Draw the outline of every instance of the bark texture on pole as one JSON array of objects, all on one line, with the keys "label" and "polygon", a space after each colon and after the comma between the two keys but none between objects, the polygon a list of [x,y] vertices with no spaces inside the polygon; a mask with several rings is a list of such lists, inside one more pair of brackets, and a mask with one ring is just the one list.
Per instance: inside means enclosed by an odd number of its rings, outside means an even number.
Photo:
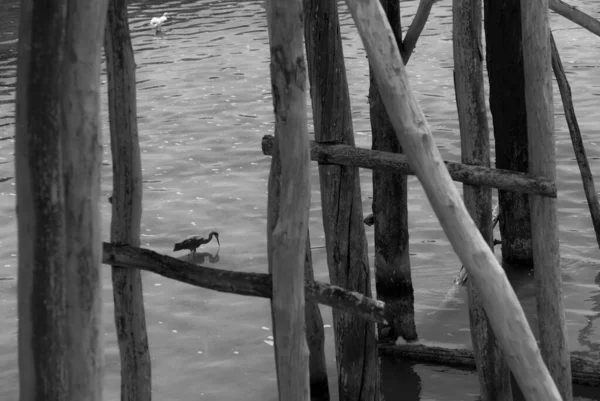
[{"label": "bark texture on pole", "polygon": [[[304,0],[305,14],[305,32],[316,142],[354,144],[349,92],[346,78],[336,0]],[[358,167],[319,164],[321,196],[328,265],[331,283],[370,296],[371,292],[367,245],[364,227]],[[339,399],[345,401],[375,401],[381,399],[379,365],[375,327],[372,322],[334,309],[333,317],[338,377]]]},{"label": "bark texture on pole", "polygon": [[301,0],[268,0],[266,4],[269,37],[271,77],[275,121],[275,144],[269,179],[267,231],[269,269],[273,279],[273,296],[271,302],[279,399],[289,401],[309,401],[309,358],[305,334],[305,310],[304,277],[310,196],[309,166],[310,162],[307,121],[306,88],[307,83],[303,44],[303,16]]},{"label": "bark texture on pole", "polygon": [[346,0],[364,44],[377,79],[381,94],[388,111],[396,111],[389,114],[399,140],[424,189],[433,208],[447,236],[480,293],[487,316],[510,367],[513,371],[523,393],[528,400],[560,400],[560,394],[542,359],[535,339],[519,302],[502,268],[496,259],[489,245],[482,236],[469,214],[444,164],[422,111],[409,85],[407,75],[393,34],[379,2],[363,0]]},{"label": "bark texture on pole", "polygon": [[[481,0],[453,0],[453,33],[454,79],[461,137],[461,147],[462,163],[490,167],[490,147],[483,75],[483,60],[481,38],[482,4]],[[473,281],[469,279],[469,312],[472,344],[477,365],[480,387],[480,396],[483,401],[512,400],[510,372],[499,348],[483,307],[481,296]],[[464,203],[484,239],[493,249],[492,198],[491,188],[477,186],[463,185]]]},{"label": "bark texture on pole", "polygon": [[[532,195],[530,199],[535,282],[540,345],[545,362],[564,400],[572,400],[572,386],[566,327],[562,296],[562,279],[560,262],[559,235],[556,200]],[[523,30],[523,46],[527,116],[527,127],[529,135],[529,169],[532,173],[547,176],[553,180],[556,176],[553,93],[552,84],[550,34],[549,21],[548,0],[529,0],[521,2],[521,18]]]},{"label": "bark texture on pole", "polygon": [[[484,10],[487,68],[490,87],[490,108],[493,120],[495,147],[496,168],[520,172],[528,172],[527,118],[526,113],[524,85],[520,0],[484,0]],[[525,194],[499,190],[500,218],[500,228],[502,243],[502,258],[508,263],[530,267],[533,263],[531,243],[531,226],[528,196]]]},{"label": "bark texture on pole", "polygon": [[[377,298],[382,300],[395,311],[396,316],[389,327],[378,326],[379,342],[394,341],[400,336],[410,342],[418,339],[414,318],[414,291],[412,283],[409,249],[407,184],[407,174],[391,171],[373,170],[373,203],[375,254],[375,269]],[[402,153],[402,149],[399,143],[378,90],[376,81],[372,69],[370,72],[369,103],[373,150]],[[400,0],[380,0],[399,47],[401,42]]]},{"label": "bark texture on pole", "polygon": [[48,2],[26,0],[21,3],[18,72],[16,140],[16,157],[19,278],[18,283],[20,400],[25,401],[42,400],[59,401],[102,401],[102,347],[101,282],[100,278],[101,250],[99,202],[102,152],[100,122],[100,63],[107,1],[85,1],[67,0]]},{"label": "bark texture on pole", "polygon": [[[111,147],[113,162],[113,181],[111,235],[111,243],[140,246],[140,235],[142,211],[142,172],[137,121],[135,63],[127,16],[127,0],[109,0],[105,38],[105,48],[108,82],[108,96],[111,139]],[[121,401],[151,400],[151,364],[146,326],[141,271],[124,267],[112,266],[112,274],[116,329],[120,351],[121,371]]]}]

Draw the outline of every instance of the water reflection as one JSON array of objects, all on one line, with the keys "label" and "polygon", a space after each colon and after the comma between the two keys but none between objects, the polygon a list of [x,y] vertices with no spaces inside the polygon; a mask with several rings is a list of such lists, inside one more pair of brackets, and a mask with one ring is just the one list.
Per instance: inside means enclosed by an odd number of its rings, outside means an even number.
[{"label": "water reflection", "polygon": [[205,264],[205,261],[208,257],[208,261],[213,264],[218,263],[220,260],[219,253],[219,249],[214,255],[209,252],[204,252],[200,253],[196,252],[195,254],[189,254],[181,257],[178,259],[182,260],[200,265]]}]

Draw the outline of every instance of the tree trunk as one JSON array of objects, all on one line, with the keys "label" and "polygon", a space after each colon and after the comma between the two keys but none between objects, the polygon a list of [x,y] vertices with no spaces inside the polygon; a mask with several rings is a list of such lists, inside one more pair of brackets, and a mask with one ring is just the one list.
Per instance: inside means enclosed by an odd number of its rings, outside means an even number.
[{"label": "tree trunk", "polygon": [[[461,147],[462,163],[490,167],[490,148],[483,75],[483,60],[481,38],[482,0],[453,0],[453,29],[454,79],[461,137]],[[510,372],[499,348],[483,307],[481,296],[473,281],[469,279],[469,313],[472,342],[480,384],[480,396],[483,401],[512,400]],[[492,197],[492,189],[478,186],[463,185],[463,196],[465,205],[486,242],[493,248]]]},{"label": "tree trunk", "polygon": [[[490,107],[493,119],[496,164],[497,168],[528,173],[527,119],[525,101],[522,44],[520,0],[484,0],[485,22],[486,54],[490,88]],[[522,265],[529,268],[533,263],[531,243],[531,227],[528,195],[506,191],[499,191],[500,217],[500,229],[502,241],[502,259],[511,264]]]},{"label": "tree trunk", "polygon": [[[140,245],[140,230],[142,211],[142,172],[137,123],[135,63],[128,22],[127,7],[127,0],[109,0],[105,38],[105,47],[108,81],[108,96],[112,154],[113,158],[113,178],[111,242],[118,244]],[[141,274],[140,270],[116,266],[112,266],[113,291],[115,310],[115,322],[120,352],[121,368],[121,401],[151,401],[151,366],[146,325]]]},{"label": "tree trunk", "polygon": [[[556,199],[534,196],[530,196],[533,255],[535,266],[534,270],[540,345],[543,357],[564,401],[573,400],[570,362],[567,341],[567,334],[562,295],[562,270],[560,264],[559,231]],[[548,0],[529,0],[521,4],[521,18],[523,29],[523,45],[528,134],[529,134],[529,171],[556,180],[555,142],[554,131],[554,107],[553,100]]]},{"label": "tree trunk", "polygon": [[102,158],[100,119],[100,71],[101,49],[106,12],[106,1],[59,0],[52,2],[26,0],[21,3],[17,95],[16,154],[19,278],[18,282],[19,332],[19,365],[20,397],[21,401],[46,400],[53,401],[102,400],[102,364],[103,360],[101,298],[101,240],[99,206],[101,162]]},{"label": "tree trunk", "polygon": [[[345,71],[337,7],[337,2],[333,0],[304,0],[306,46],[316,142],[354,144],[349,95]],[[319,164],[321,196],[329,273],[332,284],[370,296],[371,290],[366,238],[364,229],[358,168],[354,167]],[[381,399],[379,367],[375,326],[372,322],[334,309],[333,314],[338,374],[339,398],[343,401],[375,401]]]},{"label": "tree trunk", "polygon": [[[390,341],[395,342],[399,335],[409,342],[418,340],[414,318],[414,291],[412,283],[409,250],[407,176],[401,173],[381,170],[373,170],[373,209],[374,223],[376,292],[378,298],[390,306],[396,315],[389,327],[378,326],[379,341],[383,342]],[[373,150],[402,153],[402,149],[398,141],[380,96],[376,81],[372,71],[370,71],[369,103]],[[400,0],[380,0],[386,13],[398,45],[401,44]]]},{"label": "tree trunk", "polygon": [[303,29],[302,0],[289,1],[283,0],[267,0],[267,16],[271,61],[271,78],[275,119],[275,147],[269,178],[267,231],[269,268],[273,281],[272,312],[279,399],[289,401],[308,401],[310,389],[308,364],[309,358],[305,334],[305,309],[304,276],[310,200],[310,177],[309,168],[310,160],[306,111],[306,73],[302,35]]}]

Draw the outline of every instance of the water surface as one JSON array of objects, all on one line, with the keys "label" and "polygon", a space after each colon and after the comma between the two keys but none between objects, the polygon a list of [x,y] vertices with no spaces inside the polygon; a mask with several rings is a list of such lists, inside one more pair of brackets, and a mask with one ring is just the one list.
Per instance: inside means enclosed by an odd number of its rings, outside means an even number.
[{"label": "water surface", "polygon": [[[268,64],[269,56],[265,14],[261,1],[237,1],[175,0],[167,2],[131,2],[130,17],[137,68],[139,128],[145,181],[142,246],[171,255],[173,243],[191,234],[207,235],[212,229],[222,234],[219,255],[215,243],[204,247],[206,265],[239,271],[267,272],[266,227],[267,181],[270,159],[261,153],[261,137],[274,131]],[[145,301],[152,361],[154,398],[168,400],[277,400],[269,303],[265,300],[210,292],[144,272]],[[575,353],[600,360],[600,257],[559,97],[555,86],[560,235],[564,277],[564,294],[570,349]],[[418,332],[423,340],[459,345],[470,344],[464,290],[447,303],[445,297],[461,265],[444,234],[416,178],[409,178],[409,222]],[[445,160],[460,161],[460,143],[452,77],[451,2],[437,3],[408,67],[411,85],[434,132],[436,142]],[[594,175],[599,176],[600,61],[597,56],[600,39],[553,14],[550,22],[573,90],[576,110]],[[382,363],[387,400],[475,400],[478,392],[477,376],[472,372],[422,364],[408,364],[386,359]],[[0,30],[0,177],[13,177],[14,96],[15,92],[18,0],[4,0],[0,6],[4,21]],[[368,105],[368,66],[364,49],[346,8],[340,2],[342,30],[357,147],[371,147]],[[0,334],[0,399],[17,400],[17,339],[16,280],[0,281],[0,315],[4,323]],[[0,183],[0,277],[16,277],[16,228],[14,179]],[[111,287],[108,270],[104,274],[104,311],[106,363],[105,400],[119,400],[119,356],[114,330]],[[313,167],[310,224],[316,279],[328,282],[316,163]],[[530,273],[522,272],[509,275],[529,316],[534,319],[535,304]],[[112,172],[106,106],[104,102],[102,114],[105,143],[102,187],[105,198],[111,194]],[[323,308],[332,393],[337,394],[330,309]],[[155,36],[148,26],[150,19],[167,11],[176,15],[165,26],[163,35]],[[364,214],[370,213],[371,173],[361,169],[361,186]],[[417,1],[403,2],[403,22],[407,27],[416,9]],[[598,19],[598,1],[571,1]],[[111,208],[103,201],[102,210],[104,239],[108,239]],[[372,257],[373,228],[366,229]],[[106,78],[103,74],[103,98],[106,102]],[[592,391],[577,393],[592,400]]]}]

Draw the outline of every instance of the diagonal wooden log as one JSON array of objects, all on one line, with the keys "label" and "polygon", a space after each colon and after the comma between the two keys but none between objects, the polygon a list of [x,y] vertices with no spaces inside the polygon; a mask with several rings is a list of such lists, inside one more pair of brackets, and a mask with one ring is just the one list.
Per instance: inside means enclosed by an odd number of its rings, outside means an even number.
[{"label": "diagonal wooden log", "polygon": [[575,155],[579,166],[585,194],[590,212],[595,233],[598,245],[600,246],[600,207],[592,173],[587,157],[583,141],[574,108],[570,86],[565,73],[552,33],[550,32],[552,57],[552,65],[558,88],[562,99],[563,107],[573,146]]},{"label": "diagonal wooden log", "polygon": [[464,203],[445,166],[422,111],[409,85],[407,74],[392,32],[379,2],[363,0],[345,0],[363,41],[370,62],[376,75],[381,94],[401,145],[424,188],[430,202],[450,242],[467,269],[471,278],[480,292],[485,311],[502,350],[526,399],[531,400],[560,400],[561,396],[544,362],[526,317],[504,271],[487,243],[481,235],[465,207]]},{"label": "diagonal wooden log", "polygon": [[404,39],[402,42],[401,53],[404,63],[407,64],[416,46],[417,41],[421,34],[429,17],[433,4],[440,0],[420,0],[417,11],[410,26],[407,31]]},{"label": "diagonal wooden log", "polygon": [[584,28],[598,36],[600,36],[600,22],[594,18],[575,7],[572,6],[560,0],[549,0],[549,8],[553,11],[559,14]]},{"label": "diagonal wooden log", "polygon": [[[109,265],[115,265],[149,271],[167,278],[195,286],[226,293],[266,298],[272,298],[272,278],[270,274],[237,272],[201,266],[183,261],[148,249],[134,247],[127,245],[119,245],[104,242],[102,263]],[[337,286],[314,281],[305,281],[304,285],[307,298],[315,302],[351,312],[371,321],[383,324],[387,324],[389,318],[393,316],[384,303],[365,296],[357,292],[349,291]]]}]

